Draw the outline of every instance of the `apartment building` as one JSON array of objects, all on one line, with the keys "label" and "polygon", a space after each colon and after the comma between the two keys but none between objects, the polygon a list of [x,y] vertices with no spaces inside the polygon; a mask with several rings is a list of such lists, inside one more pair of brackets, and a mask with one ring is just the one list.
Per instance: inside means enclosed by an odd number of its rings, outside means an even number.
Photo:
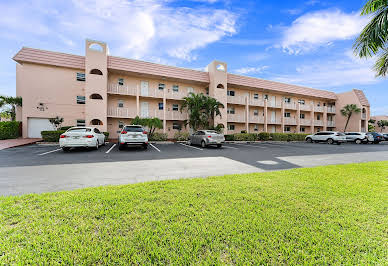
[{"label": "apartment building", "polygon": [[366,104],[359,99],[366,99],[362,91],[353,91],[339,96],[332,92],[227,73],[227,63],[215,60],[207,66],[207,71],[200,71],[123,58],[109,55],[106,43],[86,39],[85,56],[75,55],[29,48],[22,48],[13,58],[16,62],[16,95],[23,97],[23,106],[17,109],[17,118],[23,122],[23,137],[39,137],[42,130],[52,129],[48,119],[57,116],[65,118],[63,125],[76,126],[95,126],[104,131],[108,131],[111,137],[115,138],[124,124],[128,124],[136,116],[161,118],[164,126],[161,132],[167,133],[171,139],[178,130],[187,131],[183,124],[188,117],[187,113],[180,110],[183,98],[191,92],[207,94],[224,104],[225,108],[221,110],[221,117],[216,117],[214,124],[224,124],[224,133],[255,132],[277,132],[308,133],[326,130],[336,130],[342,128],[343,120],[339,111],[342,105],[347,102],[352,102],[355,94],[359,104],[363,104],[365,119],[361,116],[351,123],[352,130],[363,130],[369,118],[369,103]]}]

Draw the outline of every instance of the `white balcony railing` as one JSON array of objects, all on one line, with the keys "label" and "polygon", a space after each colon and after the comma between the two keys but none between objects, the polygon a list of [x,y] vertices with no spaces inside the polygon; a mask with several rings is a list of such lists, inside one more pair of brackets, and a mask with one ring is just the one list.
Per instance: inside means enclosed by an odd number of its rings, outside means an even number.
[{"label": "white balcony railing", "polygon": [[309,119],[300,119],[300,125],[306,126],[310,126],[311,124],[311,120]]},{"label": "white balcony railing", "polygon": [[263,124],[264,122],[264,117],[262,116],[254,116],[254,115],[250,117],[249,120],[250,123],[259,123]]},{"label": "white balcony railing", "polygon": [[253,106],[264,106],[264,102],[263,100],[255,99],[250,99],[249,104]]},{"label": "white balcony railing", "polygon": [[244,123],[246,121],[245,116],[246,115],[238,114],[227,114],[227,121],[230,122],[239,122]]},{"label": "white balcony railing", "polygon": [[186,112],[182,113],[179,111],[168,111],[170,112],[166,112],[166,120],[187,120],[188,118],[188,114]]},{"label": "white balcony railing", "polygon": [[294,118],[285,117],[284,120],[284,124],[287,125],[296,125],[296,119]]},{"label": "white balcony railing", "polygon": [[296,104],[294,103],[286,103],[285,101],[284,106],[285,109],[290,109],[295,110],[296,108]]},{"label": "white balcony railing", "polygon": [[323,126],[323,121],[321,120],[315,120],[314,123],[315,126]]},{"label": "white balcony railing", "polygon": [[331,106],[327,107],[327,112],[330,113],[336,113],[336,108],[334,106],[330,107]]},{"label": "white balcony railing", "polygon": [[327,126],[330,127],[335,127],[335,121],[327,121]]},{"label": "white balcony railing", "polygon": [[240,104],[245,105],[246,103],[246,98],[248,97],[244,96],[228,96],[227,98],[227,102],[233,104]]},{"label": "white balcony railing", "polygon": [[314,109],[315,112],[323,112],[324,110],[325,109],[321,106],[315,106]]},{"label": "white balcony railing", "polygon": [[269,101],[268,100],[267,107],[277,108],[281,108],[282,107],[281,102],[277,102]]},{"label": "white balcony railing", "polygon": [[137,94],[137,88],[132,88],[134,87],[129,88],[129,87],[125,85],[111,84],[108,87],[108,93],[117,94],[128,95],[132,95],[136,96]]},{"label": "white balcony railing", "polygon": [[268,118],[267,124],[280,124],[282,123],[280,118],[275,118],[269,117],[271,118]]},{"label": "white balcony railing", "polygon": [[303,111],[311,111],[311,105],[300,104],[300,110]]},{"label": "white balcony railing", "polygon": [[136,112],[135,110],[131,110],[127,108],[109,107],[108,109],[107,116],[110,117],[130,118],[132,118],[136,117]]}]

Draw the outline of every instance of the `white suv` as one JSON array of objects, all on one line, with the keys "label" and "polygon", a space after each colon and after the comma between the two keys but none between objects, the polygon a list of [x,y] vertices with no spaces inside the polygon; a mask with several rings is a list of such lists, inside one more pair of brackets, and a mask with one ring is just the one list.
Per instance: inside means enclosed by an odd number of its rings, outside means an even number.
[{"label": "white suv", "polygon": [[346,140],[349,142],[354,142],[357,144],[372,142],[374,141],[374,139],[372,135],[367,135],[367,133],[361,132],[347,132],[345,133],[346,137]]},{"label": "white suv", "polygon": [[124,126],[118,138],[118,142],[119,150],[123,150],[126,146],[131,145],[139,145],[143,146],[144,150],[148,148],[148,137],[147,133],[142,126],[138,125],[128,125]]},{"label": "white suv", "polygon": [[333,144],[335,143],[339,145],[342,143],[346,142],[346,135],[340,132],[328,131],[322,131],[324,132],[319,132],[315,134],[306,136],[305,140],[308,142],[326,142],[329,144]]}]

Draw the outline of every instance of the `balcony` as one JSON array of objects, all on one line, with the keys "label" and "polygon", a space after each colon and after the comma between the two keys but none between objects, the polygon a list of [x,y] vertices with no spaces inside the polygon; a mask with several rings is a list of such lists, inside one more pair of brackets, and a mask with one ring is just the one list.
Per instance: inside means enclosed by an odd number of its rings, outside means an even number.
[{"label": "balcony", "polygon": [[168,111],[170,112],[166,112],[166,120],[187,120],[188,118],[188,114],[186,112],[182,113],[179,111]]},{"label": "balcony", "polygon": [[287,109],[295,110],[296,108],[296,104],[294,103],[286,103],[285,101],[284,106],[284,108]]},{"label": "balcony", "polygon": [[284,120],[284,124],[287,125],[296,125],[296,119],[294,118],[285,117]]},{"label": "balcony", "polygon": [[239,114],[227,114],[227,120],[228,122],[245,123],[246,119],[245,120],[245,115]]},{"label": "balcony", "polygon": [[262,116],[252,116],[249,118],[249,122],[252,123],[260,124],[264,124],[264,117]]},{"label": "balcony", "polygon": [[267,124],[280,124],[282,123],[280,118],[274,118],[270,117],[269,119],[268,117],[268,120]]},{"label": "balcony", "polygon": [[188,92],[184,92],[180,90],[181,91],[175,92],[177,91],[168,90],[166,93],[166,98],[168,99],[181,100],[185,97],[188,96],[189,93]]},{"label": "balcony", "polygon": [[327,121],[327,126],[330,127],[335,127],[335,121]]},{"label": "balcony", "polygon": [[113,94],[127,95],[131,95],[136,96],[137,94],[137,88],[130,88],[127,86],[126,85],[110,84],[108,87],[108,91],[106,92]]},{"label": "balcony", "polygon": [[311,111],[311,105],[300,104],[300,110],[303,111]]},{"label": "balcony", "polygon": [[269,101],[268,100],[267,107],[277,108],[281,108],[282,107],[281,102],[277,102]]},{"label": "balcony", "polygon": [[323,121],[321,120],[315,120],[314,123],[315,126],[323,126]]},{"label": "balcony", "polygon": [[127,108],[109,107],[108,109],[107,116],[110,117],[127,118],[132,118],[136,117],[136,112],[135,110],[131,110]]},{"label": "balcony", "polygon": [[328,106],[330,107],[327,107],[327,112],[330,113],[336,113],[336,109],[333,105],[333,107]]},{"label": "balcony", "polygon": [[324,108],[321,106],[315,106],[314,109],[315,112],[324,112]]},{"label": "balcony", "polygon": [[233,104],[237,104],[246,105],[246,98],[248,97],[244,96],[227,96],[227,103]]},{"label": "balcony", "polygon": [[264,102],[263,100],[255,99],[250,99],[249,104],[253,106],[264,106]]},{"label": "balcony", "polygon": [[311,120],[309,119],[300,119],[300,125],[305,126],[310,126],[311,124]]}]

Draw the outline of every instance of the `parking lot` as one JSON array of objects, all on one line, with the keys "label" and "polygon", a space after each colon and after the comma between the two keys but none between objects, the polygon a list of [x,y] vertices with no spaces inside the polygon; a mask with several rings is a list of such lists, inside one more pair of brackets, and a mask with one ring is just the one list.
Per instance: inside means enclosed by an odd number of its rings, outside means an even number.
[{"label": "parking lot", "polygon": [[29,145],[0,151],[0,195],[55,191],[101,185],[133,183],[156,180],[196,177],[203,177],[217,175],[269,171],[322,165],[383,160],[388,160],[388,143],[359,145],[350,143],[342,145],[335,145],[308,143],[227,143],[221,148],[212,147],[202,148],[195,146],[189,146],[183,143],[163,144],[151,144],[147,150],[140,148],[132,147],[120,152],[115,143],[109,143],[97,150],[78,149],[68,152],[64,152],[56,145]]}]

